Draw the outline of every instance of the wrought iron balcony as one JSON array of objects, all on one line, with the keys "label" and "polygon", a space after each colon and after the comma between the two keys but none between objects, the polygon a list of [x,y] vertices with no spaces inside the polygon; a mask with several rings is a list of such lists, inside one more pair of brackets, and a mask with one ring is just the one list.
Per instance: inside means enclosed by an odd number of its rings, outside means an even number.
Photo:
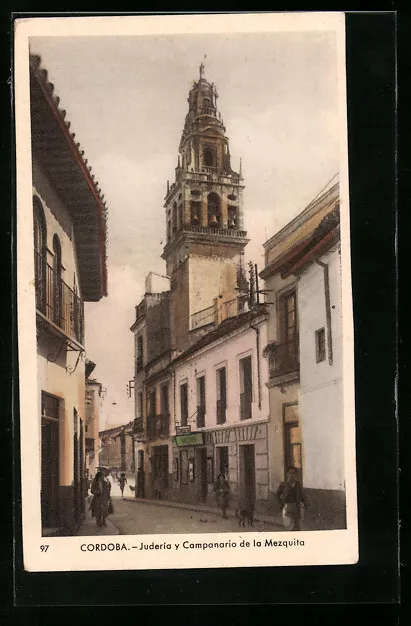
[{"label": "wrought iron balcony", "polygon": [[143,432],[144,432],[144,424],[143,417],[141,416],[136,418],[135,417],[133,424],[133,431],[135,434],[139,434]]},{"label": "wrought iron balcony", "polygon": [[67,336],[84,345],[84,306],[83,302],[79,297],[61,278],[46,261],[44,257],[37,251],[35,251],[35,275],[36,309],[41,313]]},{"label": "wrought iron balcony", "polygon": [[149,440],[154,440],[158,438],[167,437],[169,434],[169,413],[164,413],[166,414],[148,416],[147,421],[147,436]]},{"label": "wrought iron balcony", "polygon": [[197,428],[200,428],[205,427],[205,412],[206,410],[204,405],[201,405],[197,407]]},{"label": "wrought iron balcony", "polygon": [[241,420],[250,419],[252,416],[252,399],[250,395],[246,393],[241,393],[240,396],[240,418]]},{"label": "wrought iron balcony", "polygon": [[226,401],[224,400],[217,400],[216,413],[217,420],[217,424],[220,424],[225,423],[226,419]]},{"label": "wrought iron balcony", "polygon": [[271,379],[288,374],[297,373],[299,372],[299,344],[298,337],[293,340],[278,344],[274,343],[267,346],[266,350],[268,354],[269,362],[269,375]]}]

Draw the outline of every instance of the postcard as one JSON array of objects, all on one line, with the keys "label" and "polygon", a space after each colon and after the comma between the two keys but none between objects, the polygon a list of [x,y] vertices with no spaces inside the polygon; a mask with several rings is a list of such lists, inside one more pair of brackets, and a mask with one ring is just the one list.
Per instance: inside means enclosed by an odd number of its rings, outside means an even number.
[{"label": "postcard", "polygon": [[16,20],[14,91],[16,130],[18,306],[23,549],[25,570],[31,572],[199,568],[353,564],[358,561],[354,385],[354,347],[351,284],[345,57],[345,17],[343,13],[251,13],[30,18]]}]

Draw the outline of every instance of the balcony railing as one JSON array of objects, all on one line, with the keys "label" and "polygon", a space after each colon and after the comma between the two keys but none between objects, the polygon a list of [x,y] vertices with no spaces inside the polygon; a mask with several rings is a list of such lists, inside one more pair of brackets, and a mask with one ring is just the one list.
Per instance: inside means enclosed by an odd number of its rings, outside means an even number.
[{"label": "balcony railing", "polygon": [[154,415],[148,416],[147,421],[147,436],[149,440],[155,440],[155,439],[168,436],[169,432],[169,414],[163,414],[161,415]]},{"label": "balcony railing", "polygon": [[[200,172],[184,171],[183,175],[185,179],[189,180],[206,181],[215,178],[218,182],[230,184],[240,184],[240,180],[239,176],[233,175],[229,175],[222,173],[216,173],[215,169],[212,169],[213,174],[205,172]],[[170,193],[174,192],[173,191],[173,186],[170,187]]]},{"label": "balcony railing", "polygon": [[205,410],[206,410],[204,405],[201,405],[197,407],[197,428],[201,428],[205,427]]},{"label": "balcony railing", "polygon": [[294,373],[299,371],[299,343],[298,338],[293,339],[293,340],[279,344],[272,343],[267,349],[269,361],[269,375],[271,379],[288,374]]},{"label": "balcony railing", "polygon": [[142,433],[144,430],[144,424],[143,417],[141,416],[136,418],[135,417],[133,424],[133,431],[135,434]]},{"label": "balcony railing", "polygon": [[215,110],[209,107],[201,107],[200,111],[201,111],[202,114],[209,115],[216,117],[216,115]]},{"label": "balcony railing", "polygon": [[215,323],[215,309],[214,305],[213,305],[191,315],[191,329],[193,330],[201,327],[206,325]]},{"label": "balcony railing", "polygon": [[246,393],[241,393],[240,396],[240,418],[241,420],[250,419],[252,416],[252,399],[250,395]]},{"label": "balcony railing", "polygon": [[221,235],[232,238],[232,237],[243,238],[247,235],[246,231],[239,230],[226,228],[220,228],[204,226],[188,225],[184,225],[181,230],[188,232],[194,232],[203,234],[207,234],[216,235],[216,234]]},{"label": "balcony railing", "polygon": [[226,401],[224,400],[217,400],[216,413],[217,420],[217,424],[220,424],[225,423],[226,419]]},{"label": "balcony railing", "polygon": [[37,251],[35,253],[35,279],[36,301],[36,309],[44,315],[49,320],[64,332],[68,336],[78,341],[80,344],[84,344],[84,305],[82,300],[78,296],[61,278],[46,261],[44,257]]}]

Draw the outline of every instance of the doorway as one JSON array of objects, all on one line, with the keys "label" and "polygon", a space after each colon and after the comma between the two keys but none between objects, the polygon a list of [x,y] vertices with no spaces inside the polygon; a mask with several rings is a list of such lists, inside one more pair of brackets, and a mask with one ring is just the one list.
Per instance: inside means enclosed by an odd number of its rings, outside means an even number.
[{"label": "doorway", "polygon": [[297,479],[302,485],[303,479],[302,439],[297,403],[283,405],[284,439],[284,460],[285,464],[284,471],[284,475],[285,475],[289,467],[295,467],[297,471]]},{"label": "doorway", "polygon": [[163,498],[168,488],[168,446],[157,446],[152,449],[152,467],[153,489],[155,497],[160,499]]},{"label": "doorway", "polygon": [[254,444],[249,444],[239,446],[240,466],[240,501],[245,504],[248,504],[253,507],[255,500],[255,463]]},{"label": "doorway", "polygon": [[145,469],[144,464],[145,462],[144,457],[144,451],[139,449],[138,454],[138,462],[137,475],[136,496],[144,499],[145,493]]},{"label": "doorway", "polygon": [[218,474],[227,474],[229,470],[229,455],[227,446],[217,447],[217,468]]},{"label": "doorway", "polygon": [[41,443],[41,506],[42,528],[60,527],[59,510],[59,404],[59,399],[43,392],[42,397]]},{"label": "doorway", "polygon": [[196,457],[196,470],[197,492],[197,497],[200,502],[206,502],[207,498],[208,489],[207,476],[207,451],[205,447],[203,448],[197,448],[195,453]]}]

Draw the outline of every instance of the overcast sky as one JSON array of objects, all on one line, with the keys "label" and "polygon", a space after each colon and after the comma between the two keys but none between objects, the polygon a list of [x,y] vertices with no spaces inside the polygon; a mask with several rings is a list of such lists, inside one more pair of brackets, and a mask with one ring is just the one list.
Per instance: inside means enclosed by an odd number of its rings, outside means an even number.
[{"label": "overcast sky", "polygon": [[134,416],[133,402],[126,397],[126,385],[133,375],[133,336],[129,329],[134,320],[135,308],[144,293],[144,278],[151,271],[165,273],[165,264],[161,257],[165,236],[164,198],[167,179],[174,180],[178,146],[188,108],[187,97],[193,79],[198,80],[198,66],[206,53],[205,77],[216,84],[219,95],[218,103],[229,137],[233,169],[238,171],[240,156],[243,162],[245,227],[251,240],[246,249],[246,260],[252,260],[262,270],[264,259],[262,244],[304,208],[338,171],[339,160],[337,102],[336,46],[334,33],[305,32],[220,35],[193,35],[121,37],[64,37],[30,38],[30,51],[41,55],[43,68],[47,69],[63,108],[107,201],[109,213],[108,226],[108,297],[97,303],[86,304],[86,335],[87,357],[98,364],[93,374],[107,390],[100,428],[130,421]]}]

